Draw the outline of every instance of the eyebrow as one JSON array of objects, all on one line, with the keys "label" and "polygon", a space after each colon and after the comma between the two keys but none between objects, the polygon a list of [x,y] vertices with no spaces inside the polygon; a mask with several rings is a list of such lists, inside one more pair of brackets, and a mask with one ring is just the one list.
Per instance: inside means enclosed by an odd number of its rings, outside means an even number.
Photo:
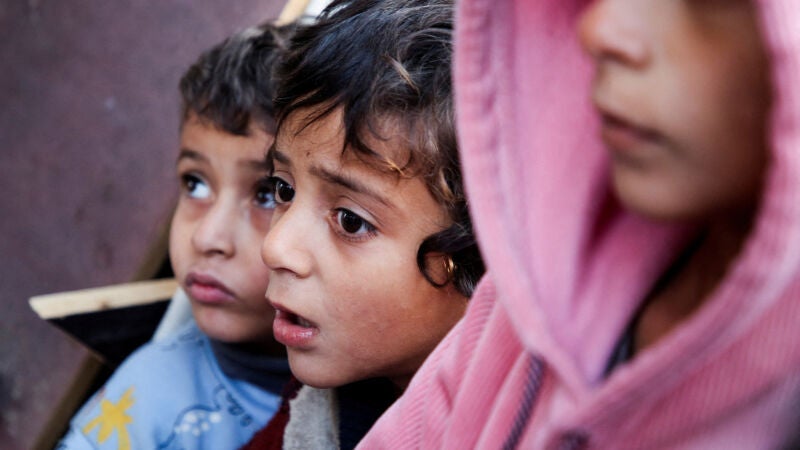
[{"label": "eyebrow", "polygon": [[[183,159],[188,159],[200,162],[210,163],[210,160],[203,154],[194,150],[182,148],[179,153],[176,162],[178,162]],[[257,171],[265,171],[269,168],[265,159],[249,159],[238,162],[238,165]]]},{"label": "eyebrow", "polygon": [[[309,171],[313,175],[320,178],[325,182],[341,186],[351,191],[369,196],[373,198],[382,204],[390,208],[396,207],[389,200],[376,190],[354,178],[327,168],[319,166],[312,166]],[[273,147],[269,152],[272,158],[276,161],[291,167],[291,159],[285,154]]]},{"label": "eyebrow", "polygon": [[278,162],[291,167],[291,161],[289,157],[285,154],[276,149],[274,142],[273,144],[269,149],[266,156],[266,161],[271,159]]},{"label": "eyebrow", "polygon": [[175,162],[185,159],[189,159],[199,161],[209,161],[205,156],[198,152],[190,149],[185,148],[181,148],[178,156]]}]

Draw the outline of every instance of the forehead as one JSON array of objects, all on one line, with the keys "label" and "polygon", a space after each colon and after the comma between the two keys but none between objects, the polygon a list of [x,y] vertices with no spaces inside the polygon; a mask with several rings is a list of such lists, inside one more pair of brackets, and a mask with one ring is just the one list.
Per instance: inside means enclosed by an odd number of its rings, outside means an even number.
[{"label": "forehead", "polygon": [[336,108],[320,118],[318,108],[307,108],[294,111],[282,122],[276,137],[276,147],[281,153],[300,155],[307,157],[319,152],[338,152],[341,165],[358,164],[368,166],[377,171],[397,175],[403,172],[411,158],[411,146],[398,120],[389,118],[379,119],[367,125],[360,137],[369,150],[354,149],[352,141],[345,143],[346,133],[342,108]]},{"label": "forehead", "polygon": [[260,160],[263,166],[264,156],[275,137],[259,127],[251,126],[247,135],[243,136],[230,133],[201,118],[191,115],[183,124],[180,131],[180,158],[186,149],[195,154],[202,154],[207,159],[211,158],[217,160]]}]

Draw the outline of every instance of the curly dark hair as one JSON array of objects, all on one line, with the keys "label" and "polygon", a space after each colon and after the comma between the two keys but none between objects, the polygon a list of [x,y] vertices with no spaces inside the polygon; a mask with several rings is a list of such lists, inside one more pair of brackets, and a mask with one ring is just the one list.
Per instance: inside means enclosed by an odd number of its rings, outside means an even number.
[{"label": "curly dark hair", "polygon": [[[350,149],[366,163],[404,177],[422,177],[435,199],[446,208],[453,225],[447,229],[426,238],[417,252],[418,266],[428,281],[439,288],[452,282],[460,293],[469,297],[485,269],[474,236],[463,187],[455,128],[451,71],[453,15],[453,3],[449,0],[338,0],[329,5],[314,24],[296,28],[288,48],[276,70],[277,80],[274,102],[279,132],[281,125],[290,114],[301,109],[314,111],[306,120],[305,127],[341,108],[343,112],[344,139],[342,153]],[[399,163],[377,153],[367,144],[369,138],[386,139],[380,133],[388,122],[401,128],[410,151],[406,161]],[[427,266],[428,254],[444,253],[450,260],[448,278],[443,283],[435,280]]]},{"label": "curly dark hair", "polygon": [[203,53],[184,74],[179,83],[182,123],[192,114],[223,131],[240,136],[248,136],[250,125],[259,125],[272,135],[276,132],[275,110],[272,101],[275,89],[273,73],[282,48],[284,49],[291,31],[291,26],[278,27],[268,23],[246,29],[229,37]]}]

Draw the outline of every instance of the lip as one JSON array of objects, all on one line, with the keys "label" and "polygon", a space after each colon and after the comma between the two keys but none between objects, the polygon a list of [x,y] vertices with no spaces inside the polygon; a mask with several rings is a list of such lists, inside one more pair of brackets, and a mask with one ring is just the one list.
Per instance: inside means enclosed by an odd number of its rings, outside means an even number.
[{"label": "lip", "polygon": [[295,349],[306,350],[311,348],[315,337],[319,334],[319,329],[317,325],[283,306],[270,300],[270,304],[275,308],[276,312],[273,324],[273,333],[276,340],[290,348]]},{"label": "lip", "polygon": [[596,99],[594,103],[601,120],[601,138],[605,145],[614,157],[626,159],[634,157],[643,152],[646,148],[663,143],[664,137],[655,130],[620,113],[616,109],[608,107]]},{"label": "lip", "polygon": [[221,305],[235,301],[236,297],[233,291],[215,277],[209,274],[197,272],[192,272],[187,275],[185,282],[187,293],[190,298],[199,303],[207,305]]}]

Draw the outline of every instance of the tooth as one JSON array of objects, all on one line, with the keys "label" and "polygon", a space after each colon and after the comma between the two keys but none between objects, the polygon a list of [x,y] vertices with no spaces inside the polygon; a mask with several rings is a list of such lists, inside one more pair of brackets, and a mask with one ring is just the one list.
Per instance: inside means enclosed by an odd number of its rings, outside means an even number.
[{"label": "tooth", "polygon": [[299,325],[303,327],[309,328],[312,326],[310,322],[309,322],[303,318],[298,317],[298,321],[297,319],[298,325]]}]

